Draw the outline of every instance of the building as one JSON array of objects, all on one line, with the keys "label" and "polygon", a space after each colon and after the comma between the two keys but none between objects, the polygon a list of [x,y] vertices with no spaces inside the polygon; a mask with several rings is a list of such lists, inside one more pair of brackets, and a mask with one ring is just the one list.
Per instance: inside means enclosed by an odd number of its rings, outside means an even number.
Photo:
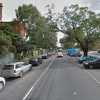
[{"label": "building", "polygon": [[27,32],[26,33],[26,29],[25,27],[22,23],[15,21],[17,22],[12,21],[8,22],[3,22],[2,19],[2,6],[3,8],[2,3],[0,3],[0,25],[7,24],[12,26],[13,27],[14,27],[16,33],[22,35],[20,36],[25,37]]},{"label": "building", "polygon": [[25,27],[22,23],[18,22],[14,22],[12,21],[10,22],[0,22],[0,25],[7,25],[7,24],[13,27],[14,28],[16,33],[22,35],[20,36],[25,37],[27,33],[27,31]]}]

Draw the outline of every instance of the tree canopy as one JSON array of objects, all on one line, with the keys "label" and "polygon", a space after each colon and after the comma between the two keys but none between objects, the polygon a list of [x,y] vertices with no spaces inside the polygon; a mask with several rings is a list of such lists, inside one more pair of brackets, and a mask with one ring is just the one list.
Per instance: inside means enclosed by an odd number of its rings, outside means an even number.
[{"label": "tree canopy", "polygon": [[[53,32],[52,34],[51,30],[48,29],[50,29],[50,25],[46,19],[44,19],[46,18],[42,16],[36,7],[31,4],[27,5],[23,4],[24,5],[17,7],[19,8],[15,10],[16,14],[16,18],[14,20],[18,21],[22,23],[24,23],[25,26],[27,30],[27,34],[30,39],[29,40],[30,45],[33,45],[39,48],[42,48],[40,47],[47,49],[49,49],[49,45],[48,47],[49,43],[52,47],[55,47],[56,46],[57,38],[57,34]],[[51,38],[55,39],[52,41]]]},{"label": "tree canopy", "polygon": [[[77,5],[72,5],[68,7],[64,7],[62,13],[60,13],[58,14],[58,18],[56,20],[56,27],[54,27],[54,30],[59,31],[65,34],[67,35],[65,36],[70,36],[70,40],[72,38],[77,41],[74,42],[77,42],[80,46],[80,47],[83,51],[84,52],[84,56],[88,56],[87,55],[89,48],[90,45],[93,45],[99,41],[100,41],[100,15],[95,13],[95,12],[88,10],[88,7],[80,7]],[[66,42],[66,44],[68,43],[70,42]]]}]

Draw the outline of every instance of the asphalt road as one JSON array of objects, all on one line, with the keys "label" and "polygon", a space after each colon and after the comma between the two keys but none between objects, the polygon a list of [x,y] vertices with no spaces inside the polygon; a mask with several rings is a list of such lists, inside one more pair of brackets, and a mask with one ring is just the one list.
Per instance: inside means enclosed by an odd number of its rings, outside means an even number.
[{"label": "asphalt road", "polygon": [[37,67],[33,67],[33,69],[32,71],[25,74],[24,75],[22,78],[14,78],[8,79],[5,81],[7,81],[4,89],[0,94],[0,100],[100,100],[100,69],[95,69],[89,70],[82,68],[82,65],[78,64],[77,59],[78,58],[70,57],[65,54],[64,57],[60,58],[58,58],[55,56],[50,57],[50,58],[43,61],[43,62],[44,63]]}]

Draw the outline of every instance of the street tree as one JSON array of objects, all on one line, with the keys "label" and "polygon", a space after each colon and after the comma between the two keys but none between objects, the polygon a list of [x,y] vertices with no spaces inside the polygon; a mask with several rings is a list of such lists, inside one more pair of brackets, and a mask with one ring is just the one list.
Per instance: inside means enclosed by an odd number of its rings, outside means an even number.
[{"label": "street tree", "polygon": [[89,48],[89,45],[92,45],[98,42],[99,41],[100,41],[100,15],[95,13],[95,12],[88,10],[88,7],[80,7],[77,5],[72,5],[69,7],[64,7],[63,11],[62,12],[62,13],[57,14],[60,16],[56,19],[57,23],[57,24],[54,25],[57,27],[54,27],[54,31],[59,31],[67,35],[67,36],[71,36],[70,37],[75,39],[80,46],[80,47],[83,51],[84,52],[84,56],[87,56]]},{"label": "street tree", "polygon": [[[16,15],[16,16],[15,20],[20,22],[24,24],[27,30],[28,35],[30,38],[29,40],[31,45],[35,46],[36,47],[37,45],[37,48],[42,48],[40,47],[47,49],[49,44],[50,47],[50,45],[53,46],[52,44],[56,45],[56,42],[55,41],[57,41],[56,38],[57,38],[55,34],[53,35],[53,39],[55,36],[55,39],[54,43],[51,42],[53,41],[49,39],[51,39],[51,34],[49,38],[49,34],[51,33],[50,27],[50,23],[49,25],[45,17],[41,15],[37,8],[31,4],[27,5],[23,4],[21,7],[20,5],[16,11],[15,9]],[[47,45],[47,41],[48,39],[49,43]]]}]

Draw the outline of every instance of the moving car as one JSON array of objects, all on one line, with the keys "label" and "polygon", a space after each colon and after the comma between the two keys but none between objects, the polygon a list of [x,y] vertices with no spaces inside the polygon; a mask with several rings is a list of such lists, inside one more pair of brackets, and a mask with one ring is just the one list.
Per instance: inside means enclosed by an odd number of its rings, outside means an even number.
[{"label": "moving car", "polygon": [[84,67],[87,68],[100,68],[100,58],[98,58],[92,61],[88,61],[83,63]]},{"label": "moving car", "polygon": [[57,55],[57,57],[63,57],[63,53],[62,52],[58,52]]},{"label": "moving car", "polygon": [[32,66],[37,65],[38,67],[41,63],[42,65],[42,58],[40,57],[33,57],[35,58],[30,58],[29,60],[29,64],[32,64]]},{"label": "moving car", "polygon": [[5,79],[2,77],[0,77],[0,91],[2,91],[4,87],[5,83]]},{"label": "moving car", "polygon": [[22,77],[22,76],[25,72],[33,70],[32,69],[32,65],[30,64],[25,63],[27,62],[16,62],[14,63],[6,64],[1,71],[1,76],[6,77],[4,78],[13,77]]},{"label": "moving car", "polygon": [[88,57],[79,58],[78,61],[80,63],[82,63],[86,61],[95,60],[96,58],[97,57],[86,56]]}]

